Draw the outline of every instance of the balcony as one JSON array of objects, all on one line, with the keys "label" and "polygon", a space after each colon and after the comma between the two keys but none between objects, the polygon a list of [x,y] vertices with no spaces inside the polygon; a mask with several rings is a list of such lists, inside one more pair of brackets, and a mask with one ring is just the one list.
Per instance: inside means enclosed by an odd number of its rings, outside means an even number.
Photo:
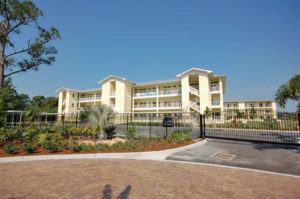
[{"label": "balcony", "polygon": [[211,92],[219,92],[220,91],[220,87],[218,86],[213,86],[210,88]]},{"label": "balcony", "polygon": [[88,102],[101,101],[101,97],[87,97],[83,98],[78,98],[78,102]]},{"label": "balcony", "polygon": [[174,103],[160,103],[158,107],[156,104],[138,104],[134,105],[134,109],[137,110],[141,110],[156,109],[156,108],[161,109],[181,109],[181,102],[179,103],[178,101],[177,103],[173,102]]},{"label": "balcony", "polygon": [[[167,89],[165,90],[159,90],[158,92],[158,96],[160,97],[169,96],[167,97],[172,96],[180,96],[181,94],[181,89]],[[145,92],[138,92],[134,93],[134,98],[156,98],[157,96],[157,92],[155,91],[149,91]]]},{"label": "balcony", "polygon": [[110,91],[110,97],[115,97],[115,91]]},{"label": "balcony", "polygon": [[212,100],[211,103],[212,107],[216,106],[220,106],[220,100]]}]

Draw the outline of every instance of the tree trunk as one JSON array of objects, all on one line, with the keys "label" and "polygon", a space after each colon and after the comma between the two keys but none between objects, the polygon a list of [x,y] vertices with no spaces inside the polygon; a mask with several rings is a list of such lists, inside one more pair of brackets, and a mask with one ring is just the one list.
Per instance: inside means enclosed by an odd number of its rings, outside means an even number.
[{"label": "tree trunk", "polygon": [[2,95],[2,90],[4,86],[4,64],[2,60],[0,62],[0,98]]}]

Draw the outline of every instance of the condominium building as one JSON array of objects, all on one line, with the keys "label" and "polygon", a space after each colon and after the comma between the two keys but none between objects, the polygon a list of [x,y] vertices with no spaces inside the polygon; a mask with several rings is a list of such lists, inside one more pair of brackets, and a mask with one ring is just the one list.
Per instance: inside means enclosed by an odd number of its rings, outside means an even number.
[{"label": "condominium building", "polygon": [[196,112],[203,113],[207,107],[212,113],[217,115],[221,112],[230,108],[236,106],[242,109],[249,109],[248,105],[251,107],[260,107],[262,103],[265,110],[277,111],[275,103],[271,101],[267,102],[228,102],[224,103],[223,96],[226,90],[226,75],[215,75],[212,71],[196,68],[192,68],[177,75],[175,79],[142,83],[136,83],[121,77],[111,75],[98,82],[100,85],[98,89],[86,90],[82,91],[65,88],[61,88],[56,91],[59,93],[59,99],[58,114],[64,114],[75,113],[81,110],[82,107],[103,104],[111,106],[116,113],[160,113],[183,112]]}]

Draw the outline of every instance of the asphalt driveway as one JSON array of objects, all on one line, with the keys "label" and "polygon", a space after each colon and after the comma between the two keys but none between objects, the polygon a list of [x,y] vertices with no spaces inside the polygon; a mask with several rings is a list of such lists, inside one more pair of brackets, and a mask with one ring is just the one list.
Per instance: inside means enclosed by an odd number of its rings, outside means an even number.
[{"label": "asphalt driveway", "polygon": [[263,170],[268,171],[290,174],[299,175],[300,177],[300,147],[296,146],[288,146],[272,144],[268,144],[249,142],[234,141],[217,139],[207,139],[207,143],[203,145],[194,147],[190,149],[180,152],[174,153],[167,157],[168,160],[173,160],[186,161],[206,163],[218,164]]}]

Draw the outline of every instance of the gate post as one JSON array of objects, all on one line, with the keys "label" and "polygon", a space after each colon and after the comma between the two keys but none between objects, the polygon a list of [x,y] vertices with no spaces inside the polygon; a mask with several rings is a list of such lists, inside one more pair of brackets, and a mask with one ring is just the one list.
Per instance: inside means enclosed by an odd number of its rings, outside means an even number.
[{"label": "gate post", "polygon": [[298,124],[298,128],[300,132],[300,112],[298,112],[297,114]]},{"label": "gate post", "polygon": [[200,137],[198,138],[203,138],[203,125],[202,121],[203,117],[202,114],[199,114],[199,118],[200,122],[199,120],[200,124],[199,127],[200,125]]},{"label": "gate post", "polygon": [[149,139],[151,139],[151,124],[152,126],[151,121],[151,114],[150,112],[149,119]]}]

